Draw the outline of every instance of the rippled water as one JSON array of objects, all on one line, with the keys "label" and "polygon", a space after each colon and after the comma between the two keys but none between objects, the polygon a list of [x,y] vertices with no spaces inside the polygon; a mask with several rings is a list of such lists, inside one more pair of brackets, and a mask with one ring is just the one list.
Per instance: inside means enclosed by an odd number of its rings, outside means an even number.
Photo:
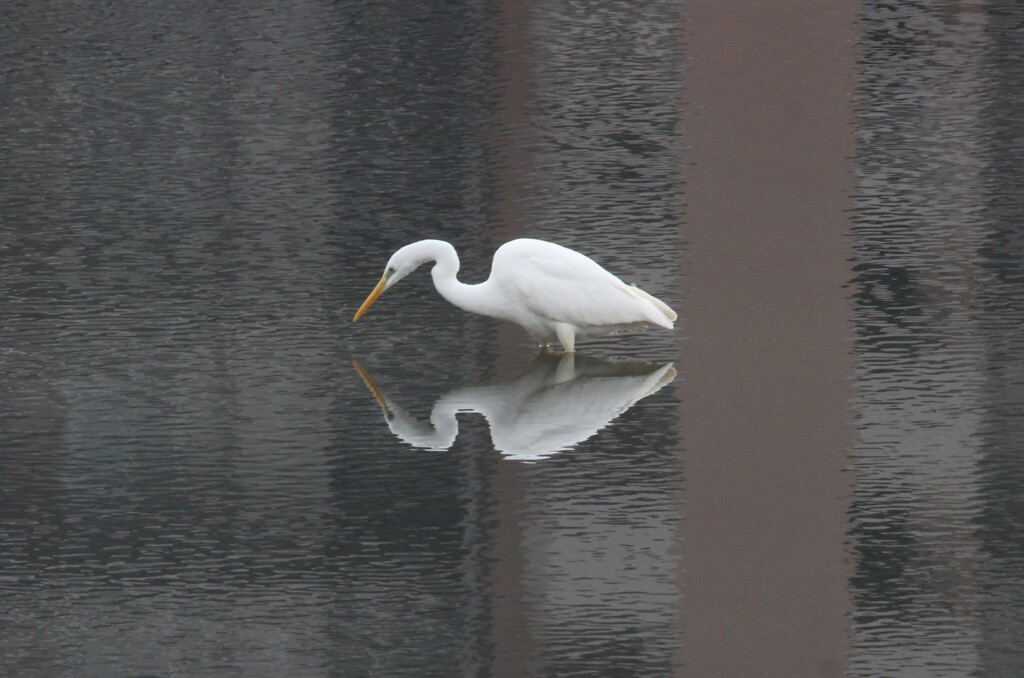
[{"label": "rippled water", "polygon": [[[1024,12],[1009,4],[840,5],[822,15],[751,6],[747,22],[697,0],[691,3],[393,3],[12,5],[0,30],[0,319],[0,673],[7,675],[695,675],[1018,676],[1024,671],[1024,554],[1020,448],[1024,438],[1024,198],[1021,193]],[[540,354],[522,331],[450,307],[421,272],[389,293],[355,326],[350,319],[395,247],[423,236],[449,238],[461,251],[463,280],[482,281],[498,244],[528,234],[576,247],[681,310],[678,329],[585,342],[576,358]]]},{"label": "rippled water", "polygon": [[860,93],[858,221],[854,233],[858,259],[856,289],[858,375],[856,406],[860,439],[851,452],[857,477],[851,536],[856,539],[854,667],[859,675],[1010,676],[1024,671],[1024,638],[1021,443],[1024,438],[1024,257],[1024,198],[1020,191],[1023,130],[1020,119],[1024,74],[1022,15],[1017,8],[965,6],[951,13],[927,6],[869,5],[863,9],[865,31]]}]

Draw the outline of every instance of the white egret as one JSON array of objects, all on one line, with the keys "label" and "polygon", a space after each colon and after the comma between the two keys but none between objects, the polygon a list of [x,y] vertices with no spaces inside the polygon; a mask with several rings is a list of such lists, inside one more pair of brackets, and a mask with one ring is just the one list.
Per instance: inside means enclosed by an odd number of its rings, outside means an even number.
[{"label": "white egret", "polygon": [[438,398],[434,404],[428,422],[419,420],[384,394],[358,362],[353,364],[382,409],[388,426],[394,435],[413,446],[431,450],[447,450],[454,444],[459,430],[458,413],[482,413],[489,426],[494,447],[507,458],[535,462],[590,438],[639,401],[651,395],[673,381],[677,373],[671,363],[660,364],[636,361],[611,361],[566,354],[540,353],[519,376],[513,379],[457,388]]},{"label": "white egret", "polygon": [[396,251],[388,262],[383,276],[355,314],[353,322],[357,321],[382,293],[425,263],[435,262],[431,272],[436,289],[449,302],[465,310],[516,323],[538,338],[543,347],[557,340],[569,354],[574,351],[576,339],[656,326],[672,329],[677,315],[668,305],[636,287],[625,283],[585,255],[553,243],[535,239],[516,239],[502,245],[494,254],[490,277],[480,284],[464,284],[457,279],[460,262],[454,247],[446,241],[428,239],[409,244]]}]

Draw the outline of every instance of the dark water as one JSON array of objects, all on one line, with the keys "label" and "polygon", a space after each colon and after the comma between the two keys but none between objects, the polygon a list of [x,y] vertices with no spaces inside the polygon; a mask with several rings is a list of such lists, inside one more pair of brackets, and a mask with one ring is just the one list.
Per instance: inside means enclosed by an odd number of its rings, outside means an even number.
[{"label": "dark water", "polygon": [[957,6],[867,4],[861,10],[863,25],[859,130],[857,220],[854,236],[858,263],[855,281],[858,442],[850,452],[858,479],[851,512],[856,559],[851,587],[855,602],[853,666],[857,675],[1016,676],[1024,670],[1024,331],[1024,195],[1021,191],[1024,150],[1024,23],[1021,7],[1003,3]]},{"label": "dark water", "polygon": [[[743,493],[737,485],[699,486],[700,429],[729,428],[730,422],[686,420],[693,404],[725,398],[739,422],[755,421],[769,440],[778,422],[747,418],[748,400],[687,374],[680,360],[702,337],[686,310],[716,296],[683,264],[703,256],[691,242],[690,177],[703,171],[685,124],[697,105],[682,91],[703,66],[689,39],[702,20],[673,3],[143,3],[11,4],[0,27],[0,625],[0,674],[22,676],[201,675],[700,675],[728,675],[728,657],[707,654],[706,636],[725,638],[753,618],[742,595],[724,604],[701,572],[728,572],[740,560],[769,572],[741,538],[730,550],[692,552],[704,524],[727,536],[754,516],[706,510],[700,497]],[[805,675],[1017,676],[1024,672],[1024,333],[1024,117],[1024,12],[1013,4],[863,4],[849,15],[858,35],[849,95],[852,181],[835,238],[851,255],[824,264],[849,273],[835,312],[848,318],[849,400],[839,437],[840,469],[822,482],[846,482],[850,491],[804,510],[842,516],[822,570],[841,573],[828,597],[778,603],[813,607],[831,620],[842,660],[808,665]],[[450,239],[463,255],[462,279],[481,281],[500,242],[528,234],[578,248],[682,311],[679,329],[584,343],[575,361],[541,355],[522,332],[448,306],[422,272],[389,293],[355,326],[350,319],[395,247],[424,236]],[[703,447],[725,466],[757,469],[764,459],[745,450]],[[737,188],[727,199],[759,212],[761,197]],[[800,626],[781,611],[770,630],[797,637]],[[743,316],[730,319],[737,335],[757,336],[762,329]],[[794,544],[780,537],[772,548],[783,560],[800,558]],[[743,295],[772,289],[781,270],[753,282]],[[762,675],[793,675],[764,658]],[[816,419],[796,413],[797,425],[814,431]]]}]

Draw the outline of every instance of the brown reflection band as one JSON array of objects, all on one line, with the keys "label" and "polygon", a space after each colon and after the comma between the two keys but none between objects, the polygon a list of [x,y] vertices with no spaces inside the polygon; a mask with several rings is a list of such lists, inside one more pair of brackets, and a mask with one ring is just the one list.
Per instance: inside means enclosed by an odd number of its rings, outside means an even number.
[{"label": "brown reflection band", "polygon": [[850,408],[849,301],[842,286],[850,277],[847,209],[852,188],[854,2],[816,3],[799,2],[745,3],[696,0],[685,4],[687,67],[683,111],[686,187],[683,238],[691,244],[684,267],[685,331],[689,338],[682,346],[682,410],[686,514],[681,530],[682,635],[678,674],[690,676],[751,676],[844,675],[848,642],[848,569],[844,544],[849,490],[843,470],[852,435]]}]

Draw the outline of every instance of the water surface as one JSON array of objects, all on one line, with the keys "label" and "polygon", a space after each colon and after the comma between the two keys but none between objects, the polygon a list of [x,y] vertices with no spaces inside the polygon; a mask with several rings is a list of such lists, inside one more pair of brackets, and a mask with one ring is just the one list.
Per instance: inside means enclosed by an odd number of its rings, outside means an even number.
[{"label": "water surface", "polygon": [[[1021,201],[1022,12],[1008,5],[837,3],[821,13],[785,6],[730,9],[700,0],[688,3],[249,3],[244,9],[214,3],[13,5],[0,32],[0,319],[0,673],[23,676],[222,675],[832,675],[1013,676],[1022,673],[1021,419],[1024,414]],[[521,330],[457,310],[437,295],[424,271],[391,291],[355,326],[350,319],[396,247],[424,236],[450,239],[462,254],[464,281],[484,280],[495,247],[517,236],[545,237],[579,249],[681,311],[677,330],[584,342],[575,361],[541,355]]]}]

